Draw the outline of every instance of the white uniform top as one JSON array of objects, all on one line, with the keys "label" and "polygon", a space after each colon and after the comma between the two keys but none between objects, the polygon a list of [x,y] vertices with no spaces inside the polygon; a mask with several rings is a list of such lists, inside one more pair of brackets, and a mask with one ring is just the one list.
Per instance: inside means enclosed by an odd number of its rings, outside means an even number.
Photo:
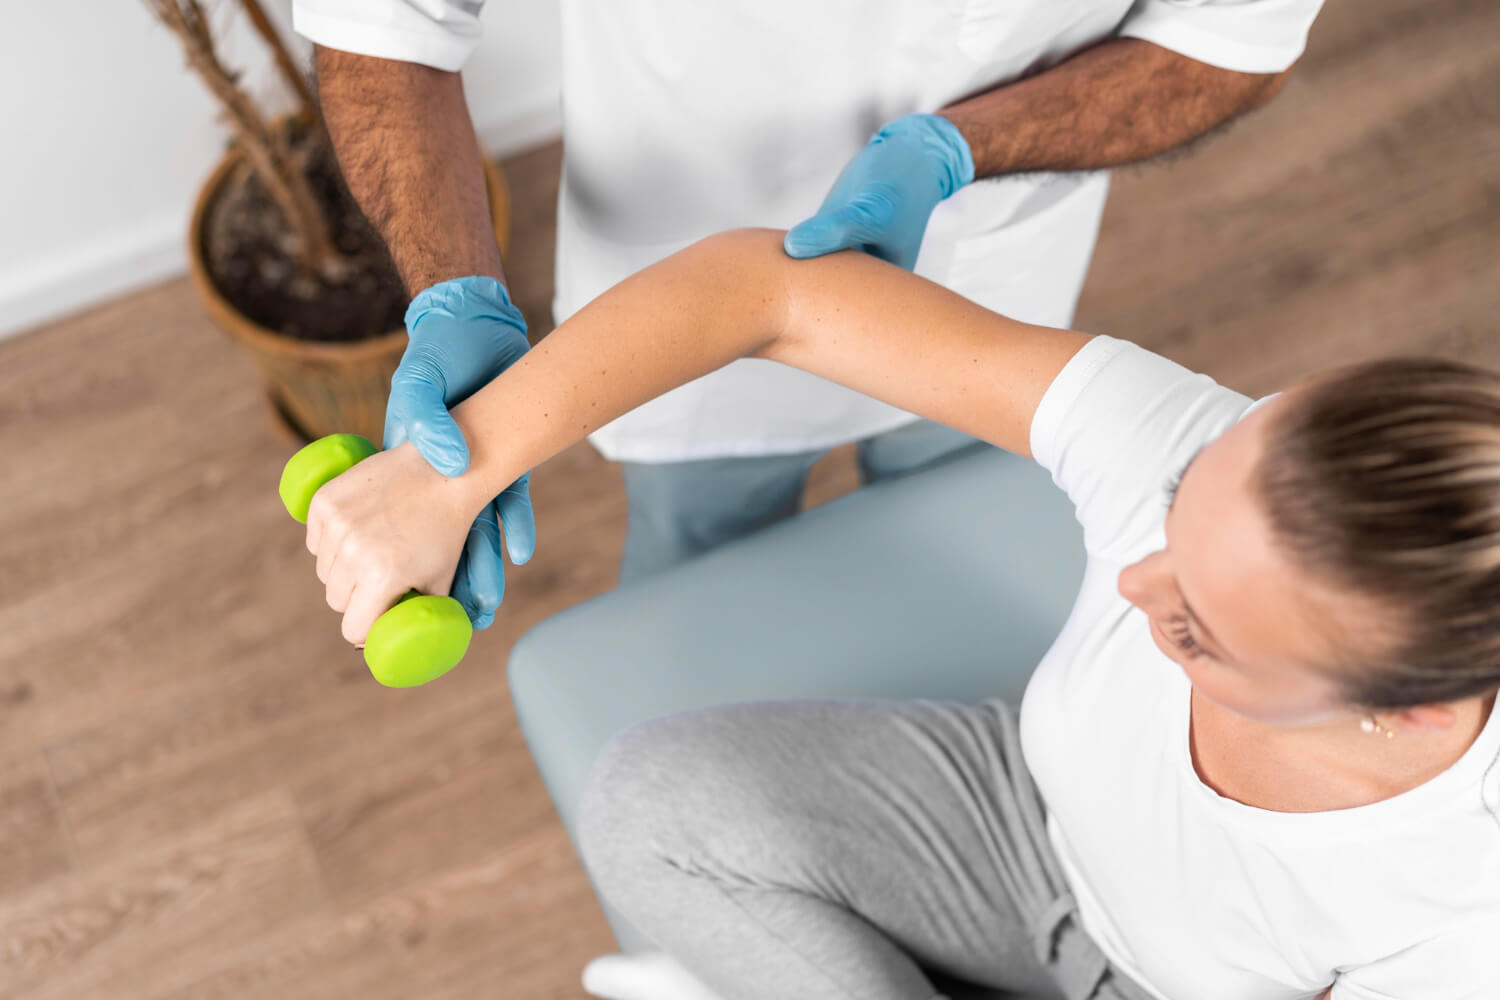
[{"label": "white uniform top", "polygon": [[1246,413],[1252,401],[1135,345],[1098,337],[1071,360],[1044,395],[1029,432],[1033,453],[1074,502],[1088,551],[1085,579],[1070,618],[1029,684],[1020,717],[1023,752],[1048,808],[1049,833],[1087,929],[1113,961],[1165,1000],[1308,1000],[1333,981],[1333,1000],[1497,1000],[1500,988],[1500,711],[1491,716],[1473,746],[1448,770],[1415,789],[1372,805],[1313,814],[1261,810],[1218,795],[1197,777],[1189,752],[1189,685],[1183,672],[1152,643],[1146,616],[1117,593],[1119,570],[1165,545],[1166,485],[1200,446],[1218,437]]},{"label": "white uniform top", "polygon": [[[1244,72],[1279,72],[1297,60],[1322,0],[959,0],[761,0],[733,3],[692,0],[561,0],[564,170],[558,217],[555,317],[560,322],[615,283],[709,233],[744,225],[789,227],[814,213],[841,170],[884,122],[906,113],[929,110],[1051,64],[1114,33],[1141,37],[1204,62]],[[1107,190],[1107,172],[1015,176],[972,184],[936,207],[915,270],[994,310],[1024,321],[1067,327],[1085,276]],[[793,452],[830,446],[899,426],[912,415],[808,374],[763,360],[747,358],[671,392],[597,430],[591,439],[608,458],[653,461]],[[457,70],[478,44],[480,0],[295,0],[293,21],[299,33],[327,47]]]}]

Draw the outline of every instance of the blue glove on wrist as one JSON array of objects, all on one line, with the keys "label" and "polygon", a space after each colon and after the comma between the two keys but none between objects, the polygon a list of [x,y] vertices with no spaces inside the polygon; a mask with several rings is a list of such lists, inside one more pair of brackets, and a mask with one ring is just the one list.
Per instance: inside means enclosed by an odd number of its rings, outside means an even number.
[{"label": "blue glove on wrist", "polygon": [[928,220],[935,205],[974,179],[974,165],[968,144],[956,126],[937,114],[913,114],[898,118],[883,127],[843,170],[817,214],[788,231],[783,245],[792,258],[814,257],[855,247],[909,270],[914,266]]},{"label": "blue glove on wrist", "polygon": [[[471,276],[443,281],[417,294],[404,316],[410,342],[393,377],[386,415],[384,445],[388,450],[410,440],[433,468],[447,476],[459,476],[469,468],[468,444],[448,411],[501,373],[529,350],[524,320],[501,282],[491,277]],[[476,629],[488,627],[503,597],[504,581],[501,540],[515,565],[527,563],[535,549],[535,530],[527,472],[486,507],[472,525],[454,579],[452,594],[464,607]]]}]

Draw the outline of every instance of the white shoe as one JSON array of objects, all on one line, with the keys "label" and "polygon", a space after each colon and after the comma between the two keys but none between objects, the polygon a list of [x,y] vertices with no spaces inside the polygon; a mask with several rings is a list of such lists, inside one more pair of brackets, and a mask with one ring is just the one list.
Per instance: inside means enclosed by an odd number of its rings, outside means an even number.
[{"label": "white shoe", "polygon": [[705,986],[668,954],[658,951],[647,951],[630,954],[609,954],[594,958],[583,970],[582,985],[590,995],[608,1000],[720,1000],[719,996]]}]

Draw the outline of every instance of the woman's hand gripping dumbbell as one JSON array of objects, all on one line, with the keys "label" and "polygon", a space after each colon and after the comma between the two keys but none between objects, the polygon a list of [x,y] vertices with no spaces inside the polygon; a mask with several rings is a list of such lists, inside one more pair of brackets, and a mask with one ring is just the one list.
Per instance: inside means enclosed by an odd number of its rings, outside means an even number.
[{"label": "woman's hand gripping dumbbell", "polygon": [[[308,548],[319,556],[318,576],[326,584],[330,606],[345,613],[343,635],[351,642],[364,645],[364,657],[375,679],[389,687],[411,687],[429,682],[458,664],[467,650],[473,630],[461,603],[444,594],[451,580],[473,518],[461,484],[432,470],[412,445],[380,453],[368,439],[355,434],[334,434],[308,444],[287,462],[280,481],[280,497],[293,518],[308,525]],[[408,559],[420,552],[422,561],[401,564],[401,581],[384,574],[388,587],[370,584],[359,563],[380,560],[379,538],[371,545],[369,532],[361,533],[367,544],[358,548],[338,543],[348,523],[382,523],[390,528],[392,546]],[[429,544],[411,545],[403,527],[419,523]],[[368,475],[337,479],[358,464]],[[373,479],[385,488],[370,488]]]}]

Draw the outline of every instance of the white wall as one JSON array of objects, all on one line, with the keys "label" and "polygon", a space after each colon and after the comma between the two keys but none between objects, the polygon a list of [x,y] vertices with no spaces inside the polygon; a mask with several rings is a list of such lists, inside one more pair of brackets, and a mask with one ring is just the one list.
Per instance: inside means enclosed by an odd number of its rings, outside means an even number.
[{"label": "white wall", "polygon": [[[5,30],[0,35],[0,299],[1,338],[185,270],[185,231],[192,200],[229,136],[204,85],[186,66],[178,42],[140,3],[127,0],[6,4]],[[560,129],[557,0],[490,0],[484,14],[485,42],[464,71],[469,102],[482,143],[499,156],[552,140]],[[292,105],[263,48],[232,2],[203,0],[225,39],[225,62],[243,69],[250,92],[276,110]],[[267,0],[266,5],[305,58],[307,47],[289,31],[291,0]]]}]

